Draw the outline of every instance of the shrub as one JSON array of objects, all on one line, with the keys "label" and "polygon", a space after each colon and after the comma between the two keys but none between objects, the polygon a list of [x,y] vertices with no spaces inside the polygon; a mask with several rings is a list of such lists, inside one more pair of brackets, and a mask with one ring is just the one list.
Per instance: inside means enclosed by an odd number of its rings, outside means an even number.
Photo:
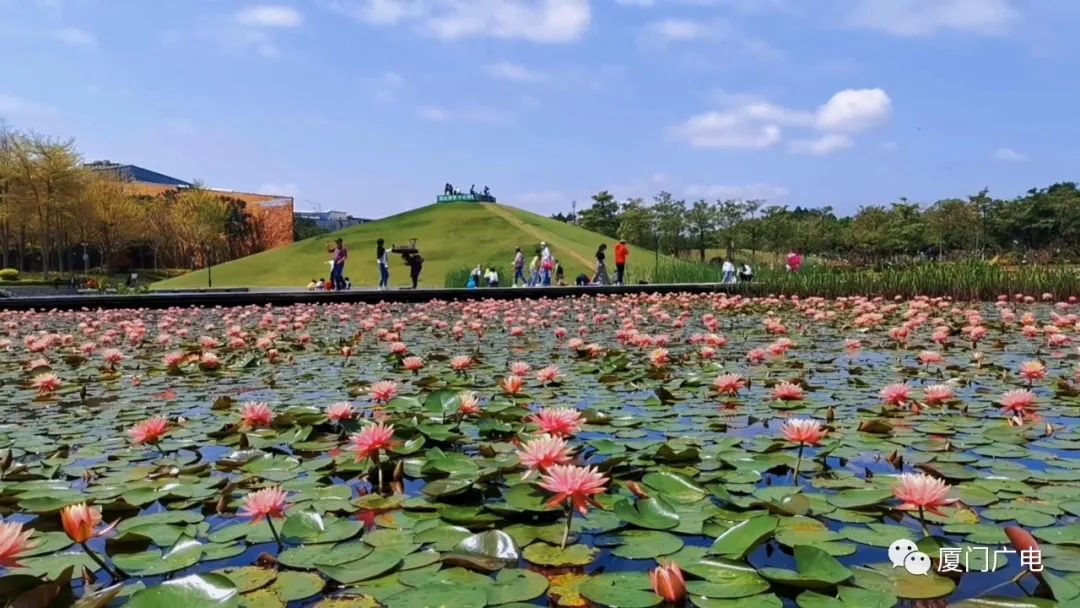
[{"label": "shrub", "polygon": [[0,280],[7,281],[13,281],[18,280],[19,276],[19,271],[14,268],[4,268],[0,270]]}]

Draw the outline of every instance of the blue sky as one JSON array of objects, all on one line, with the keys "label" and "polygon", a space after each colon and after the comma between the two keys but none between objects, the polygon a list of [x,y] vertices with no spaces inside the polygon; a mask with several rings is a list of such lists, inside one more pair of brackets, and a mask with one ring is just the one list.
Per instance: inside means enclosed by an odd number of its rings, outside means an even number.
[{"label": "blue sky", "polygon": [[299,210],[319,207],[378,217],[430,202],[445,183],[489,185],[502,201],[543,213],[565,210],[603,188],[620,197],[651,196],[662,188],[687,199],[753,197],[786,204],[831,205],[844,212],[902,197],[925,202],[988,188],[1001,197],[1080,176],[1080,121],[1076,120],[1079,3],[1066,0],[398,0],[318,0],[264,3],[217,0],[0,0],[0,114],[12,127],[75,138],[86,158],[128,162],[216,187],[293,194]]}]

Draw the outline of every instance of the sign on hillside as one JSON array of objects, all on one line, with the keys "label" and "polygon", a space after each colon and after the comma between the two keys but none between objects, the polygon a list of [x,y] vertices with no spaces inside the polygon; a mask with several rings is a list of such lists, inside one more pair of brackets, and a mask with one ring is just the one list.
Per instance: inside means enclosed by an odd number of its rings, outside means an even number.
[{"label": "sign on hillside", "polygon": [[495,203],[496,201],[495,197],[490,195],[476,194],[467,194],[439,195],[435,201],[439,203],[450,202],[484,202]]},{"label": "sign on hillside", "polygon": [[436,197],[436,203],[453,202],[482,202],[495,203],[496,199],[490,192],[489,188],[485,186],[482,191],[476,191],[475,186],[471,186],[468,192],[464,192],[457,190],[449,182],[444,185],[444,194]]}]

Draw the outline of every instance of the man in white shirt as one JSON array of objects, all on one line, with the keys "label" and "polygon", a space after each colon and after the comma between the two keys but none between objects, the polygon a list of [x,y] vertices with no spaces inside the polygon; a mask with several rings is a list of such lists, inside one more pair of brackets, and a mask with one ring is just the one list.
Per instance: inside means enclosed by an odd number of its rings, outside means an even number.
[{"label": "man in white shirt", "polygon": [[735,265],[729,260],[725,260],[722,265],[723,279],[723,284],[731,284],[735,283]]}]

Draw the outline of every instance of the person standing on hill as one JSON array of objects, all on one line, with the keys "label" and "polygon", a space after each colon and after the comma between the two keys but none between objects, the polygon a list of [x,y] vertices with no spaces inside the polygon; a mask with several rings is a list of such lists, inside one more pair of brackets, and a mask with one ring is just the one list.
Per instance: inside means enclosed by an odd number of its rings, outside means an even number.
[{"label": "person standing on hill", "polygon": [[618,243],[615,247],[615,263],[616,267],[615,280],[615,284],[620,285],[624,285],[625,275],[625,267],[629,254],[629,250],[624,239],[620,239]]},{"label": "person standing on hill", "polygon": [[403,255],[405,263],[409,267],[412,286],[414,290],[418,288],[418,280],[422,270],[423,260],[422,256],[418,253],[407,253]]},{"label": "person standing on hill", "polygon": [[530,274],[529,286],[534,287],[540,284],[540,258],[541,250],[537,249],[534,256],[529,264]]},{"label": "person standing on hill", "polygon": [[528,282],[524,275],[524,266],[525,262],[523,254],[520,247],[516,247],[513,263],[514,272],[513,281],[514,288],[518,285],[518,279],[520,278],[523,283],[527,284]]},{"label": "person standing on hill", "polygon": [[381,290],[388,289],[390,276],[389,271],[389,263],[388,252],[384,246],[384,239],[377,239],[377,246],[376,250],[377,262],[380,277],[379,288]]},{"label": "person standing on hill", "polygon": [[540,244],[541,248],[541,264],[542,286],[550,286],[552,279],[552,272],[554,268],[554,259],[547,243],[542,241]]},{"label": "person standing on hill", "polygon": [[345,283],[343,273],[344,268],[348,255],[347,249],[343,243],[343,239],[339,237],[334,241],[336,245],[332,251],[333,255],[331,275],[334,290],[345,290]]},{"label": "person standing on hill", "polygon": [[607,285],[609,282],[609,278],[606,269],[606,243],[601,243],[598,248],[595,255],[597,261],[596,272],[596,278],[595,283],[601,285]]}]

